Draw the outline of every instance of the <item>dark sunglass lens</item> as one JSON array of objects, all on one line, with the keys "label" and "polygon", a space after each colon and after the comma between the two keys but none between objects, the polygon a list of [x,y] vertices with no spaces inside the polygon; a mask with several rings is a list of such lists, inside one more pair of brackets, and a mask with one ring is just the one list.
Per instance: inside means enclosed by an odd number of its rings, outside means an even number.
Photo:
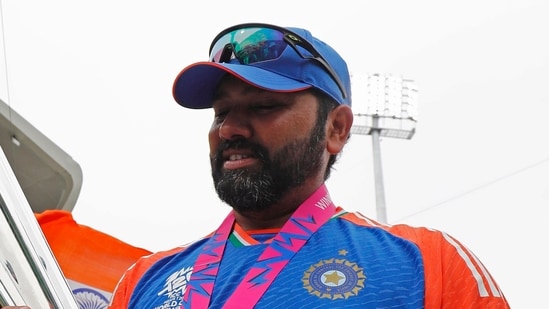
[{"label": "dark sunglass lens", "polygon": [[228,62],[234,56],[242,64],[249,64],[278,58],[287,46],[287,44],[283,39],[283,33],[277,30],[265,28],[245,28],[232,31],[222,36],[214,45],[211,51],[210,60],[216,62]]},{"label": "dark sunglass lens", "polygon": [[249,64],[269,60],[275,59],[279,57],[287,45],[284,41],[270,40],[265,40],[252,44],[248,44],[241,46],[237,46],[235,49],[235,54],[237,59],[243,64]]}]

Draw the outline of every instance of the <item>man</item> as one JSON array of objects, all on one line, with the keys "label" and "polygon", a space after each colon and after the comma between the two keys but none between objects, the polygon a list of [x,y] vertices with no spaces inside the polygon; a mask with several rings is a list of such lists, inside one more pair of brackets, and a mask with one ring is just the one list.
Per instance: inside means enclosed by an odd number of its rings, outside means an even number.
[{"label": "man", "polygon": [[352,123],[350,78],[345,62],[330,46],[315,38],[307,30],[260,24],[243,24],[226,29],[215,38],[210,49],[210,61],[195,63],[184,69],[175,80],[173,94],[179,104],[190,109],[213,108],[215,115],[209,135],[212,175],[218,196],[233,209],[214,233],[191,244],[142,258],[127,271],[115,291],[109,308],[337,308],[354,306],[360,308],[510,308],[504,296],[490,274],[475,256],[457,240],[442,232],[403,225],[388,226],[335,206],[324,183],[329,176],[331,167],[347,141]]},{"label": "man", "polygon": [[242,24],[223,30],[211,44],[209,61],[196,63],[184,68],[174,82],[173,97],[182,106],[192,109],[213,108],[215,114],[209,135],[212,176],[218,196],[233,209],[214,233],[191,244],[142,258],[127,271],[115,290],[110,308],[338,308],[352,306],[363,308],[509,308],[508,304],[495,281],[476,257],[455,239],[442,232],[403,225],[388,226],[335,206],[324,183],[329,176],[331,167],[349,138],[352,122],[350,77],[344,60],[328,45],[313,36],[308,30],[261,24]]}]

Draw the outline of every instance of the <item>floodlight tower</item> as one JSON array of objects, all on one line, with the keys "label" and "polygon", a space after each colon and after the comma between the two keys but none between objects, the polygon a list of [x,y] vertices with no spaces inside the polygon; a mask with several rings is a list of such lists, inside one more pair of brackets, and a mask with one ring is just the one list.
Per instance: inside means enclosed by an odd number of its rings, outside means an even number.
[{"label": "floodlight tower", "polygon": [[388,137],[404,139],[410,139],[414,136],[417,119],[417,87],[413,80],[406,79],[388,74],[370,74],[352,76],[353,96],[353,109],[364,112],[355,113],[355,121],[350,133],[372,136],[373,159],[375,183],[377,220],[383,223],[387,223],[387,219],[381,160],[380,137]]}]

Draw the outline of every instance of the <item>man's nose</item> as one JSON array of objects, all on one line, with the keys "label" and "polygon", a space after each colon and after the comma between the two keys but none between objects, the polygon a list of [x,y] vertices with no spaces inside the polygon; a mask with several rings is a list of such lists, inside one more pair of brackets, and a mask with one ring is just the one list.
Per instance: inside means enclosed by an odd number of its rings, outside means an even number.
[{"label": "man's nose", "polygon": [[238,138],[242,138],[246,139],[251,137],[252,133],[251,127],[247,117],[246,117],[245,113],[237,111],[232,111],[226,114],[225,117],[219,128],[219,138],[226,140],[233,140]]}]

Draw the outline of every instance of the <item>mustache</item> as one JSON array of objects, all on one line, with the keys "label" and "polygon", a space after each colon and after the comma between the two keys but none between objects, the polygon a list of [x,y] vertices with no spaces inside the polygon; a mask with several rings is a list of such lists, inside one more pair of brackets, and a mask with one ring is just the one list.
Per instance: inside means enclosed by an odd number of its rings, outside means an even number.
[{"label": "mustache", "polygon": [[262,161],[265,161],[268,157],[268,151],[265,147],[258,143],[253,142],[245,139],[235,139],[233,140],[223,140],[218,146],[216,150],[214,158],[212,158],[217,164],[221,164],[223,160],[223,151],[230,149],[246,149],[252,152],[254,156],[258,158]]}]

